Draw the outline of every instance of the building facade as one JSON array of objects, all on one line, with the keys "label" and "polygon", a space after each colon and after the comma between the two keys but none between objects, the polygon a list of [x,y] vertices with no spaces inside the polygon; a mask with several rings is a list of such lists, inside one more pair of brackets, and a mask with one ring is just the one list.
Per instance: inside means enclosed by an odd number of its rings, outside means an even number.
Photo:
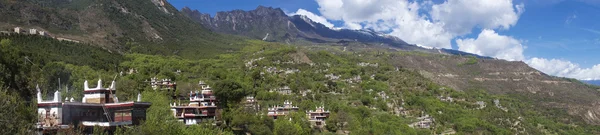
[{"label": "building facade", "polygon": [[152,104],[148,102],[141,102],[141,95],[138,94],[138,101],[118,102],[118,99],[115,95],[116,90],[115,81],[113,81],[110,87],[106,88],[102,87],[102,82],[100,79],[96,88],[89,88],[86,80],[84,84],[84,96],[81,102],[75,102],[73,98],[63,101],[61,99],[61,93],[57,91],[55,92],[52,100],[43,100],[42,97],[41,90],[37,87],[38,121],[36,126],[39,131],[46,132],[46,131],[51,132],[55,130],[66,128],[70,126],[77,126],[81,125],[88,128],[98,126],[109,129],[113,129],[118,126],[137,125],[146,118],[146,111]]},{"label": "building facade", "polygon": [[330,113],[330,111],[329,110],[325,110],[323,106],[319,107],[316,107],[316,110],[311,110],[306,113],[312,126],[322,128],[326,125],[325,120],[329,117]]},{"label": "building facade", "polygon": [[202,90],[198,91],[190,91],[189,98],[189,104],[183,105],[175,103],[171,104],[171,110],[176,118],[187,125],[193,125],[198,124],[202,122],[212,120],[216,120],[217,111],[217,107],[216,105],[217,101],[217,97],[213,95],[212,89],[204,82],[200,81],[199,84]]},{"label": "building facade", "polygon": [[291,112],[295,112],[299,110],[300,109],[296,106],[293,106],[293,103],[286,100],[285,102],[284,100],[284,105],[282,106],[275,106],[268,108],[267,116],[274,118],[272,119],[276,119],[281,116],[285,116],[290,114]]},{"label": "building facade", "polygon": [[151,86],[154,90],[176,90],[177,85],[176,82],[172,81],[170,80],[172,79],[159,79],[155,77],[153,77],[150,82]]}]

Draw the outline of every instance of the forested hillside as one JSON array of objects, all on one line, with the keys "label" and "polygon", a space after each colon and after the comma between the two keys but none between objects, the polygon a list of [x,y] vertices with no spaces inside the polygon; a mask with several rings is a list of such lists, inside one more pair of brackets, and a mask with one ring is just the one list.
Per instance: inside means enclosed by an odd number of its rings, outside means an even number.
[{"label": "forested hillside", "polygon": [[[28,0],[22,1],[0,0],[0,25],[0,31],[12,31],[16,26],[25,30],[34,29],[47,32],[49,37],[62,38],[79,41],[94,46],[98,46],[116,53],[141,53],[167,55],[177,55],[187,58],[201,58],[239,49],[239,45],[235,41],[243,39],[239,37],[217,34],[209,31],[182,14],[165,0],[129,0],[125,1],[103,0],[78,0],[74,1],[68,0]],[[198,55],[199,52],[206,55]]]}]

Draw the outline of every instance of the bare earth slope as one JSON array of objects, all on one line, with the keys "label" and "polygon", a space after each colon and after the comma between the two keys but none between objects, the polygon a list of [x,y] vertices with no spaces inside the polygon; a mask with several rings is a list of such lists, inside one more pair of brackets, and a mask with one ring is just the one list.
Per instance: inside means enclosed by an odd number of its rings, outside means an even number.
[{"label": "bare earth slope", "polygon": [[506,94],[517,97],[529,102],[539,105],[538,108],[543,108],[548,107],[553,108],[566,109],[569,114],[579,116],[588,123],[593,124],[600,124],[600,93],[595,89],[578,81],[550,76],[532,68],[522,62],[512,62],[503,60],[487,59],[478,59],[470,57],[466,57],[445,55],[426,55],[408,54],[393,57],[390,62],[400,67],[405,67],[420,70],[420,73],[438,83],[459,90],[467,91],[472,90],[485,90],[493,94]]}]

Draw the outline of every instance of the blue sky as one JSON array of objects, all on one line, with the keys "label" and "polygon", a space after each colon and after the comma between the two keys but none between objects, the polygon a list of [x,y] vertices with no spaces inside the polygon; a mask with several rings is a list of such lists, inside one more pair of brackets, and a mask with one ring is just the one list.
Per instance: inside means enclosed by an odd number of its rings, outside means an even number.
[{"label": "blue sky", "polygon": [[[427,1],[377,0],[368,1],[342,0],[168,0],[171,4],[180,9],[185,6],[213,15],[219,11],[227,11],[236,9],[249,10],[255,9],[259,5],[282,8],[286,13],[294,14],[309,15],[305,12],[296,12],[300,9],[308,11],[312,19],[321,18],[339,28],[370,28],[396,36],[411,43],[440,48],[450,48],[513,61],[523,61],[531,66],[548,74],[581,79],[600,79],[600,15],[600,0],[441,0]],[[475,4],[481,7],[470,7]]]}]

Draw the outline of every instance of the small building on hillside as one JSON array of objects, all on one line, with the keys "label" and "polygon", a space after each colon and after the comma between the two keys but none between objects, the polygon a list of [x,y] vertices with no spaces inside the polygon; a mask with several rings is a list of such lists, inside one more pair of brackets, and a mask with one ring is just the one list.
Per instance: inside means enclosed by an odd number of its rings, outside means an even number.
[{"label": "small building on hillside", "polygon": [[432,127],[434,123],[434,118],[433,118],[426,114],[426,115],[417,118],[418,121],[413,123],[409,125],[409,127],[416,128],[428,129]]},{"label": "small building on hillside", "polygon": [[213,95],[212,90],[208,84],[207,86],[204,82],[200,81],[199,84],[203,90],[199,91],[190,91],[189,98],[189,104],[185,105],[179,105],[175,103],[171,104],[171,110],[176,118],[187,125],[193,125],[198,124],[205,121],[212,120],[216,120],[217,111],[217,107],[216,105],[217,101],[217,97]]},{"label": "small building on hillside", "polygon": [[325,77],[326,78],[330,80],[337,80],[341,78],[341,75],[336,75],[332,73],[330,74],[326,74]]},{"label": "small building on hillside", "polygon": [[311,124],[311,126],[322,128],[326,125],[325,120],[329,117],[330,113],[330,111],[329,110],[325,110],[323,106],[319,107],[316,107],[316,110],[311,110],[306,112],[308,117]]},{"label": "small building on hillside", "polygon": [[42,36],[48,36],[48,34],[44,31],[39,31],[39,35]]},{"label": "small building on hillside", "polygon": [[14,33],[21,34],[21,32],[24,30],[20,27],[16,27],[12,30],[14,30]]},{"label": "small building on hillside", "polygon": [[29,34],[32,35],[37,35],[38,34],[38,30],[36,29],[29,29]]},{"label": "small building on hillside", "polygon": [[273,89],[269,92],[276,92],[283,95],[288,95],[292,94],[292,91],[290,87],[288,86],[284,86],[284,87]]},{"label": "small building on hillside", "polygon": [[296,106],[293,106],[292,102],[290,102],[286,100],[285,102],[284,100],[284,105],[282,106],[275,106],[268,108],[267,116],[268,114],[268,116],[274,118],[272,119],[276,119],[280,116],[285,116],[291,113],[291,112],[295,112],[299,110],[300,109]]},{"label": "small building on hillside", "polygon": [[177,85],[176,82],[172,81],[170,80],[172,79],[159,79],[155,77],[153,77],[150,82],[151,86],[154,90],[165,90],[169,91],[174,90],[172,91],[176,90]]},{"label": "small building on hillside", "polygon": [[84,83],[84,96],[81,102],[75,102],[73,98],[68,101],[62,101],[60,92],[56,91],[52,100],[43,100],[42,97],[41,90],[37,87],[37,105],[38,121],[36,125],[36,128],[43,133],[52,133],[59,129],[69,128],[70,125],[76,126],[83,125],[88,130],[95,126],[99,126],[109,130],[113,130],[119,126],[136,125],[146,119],[146,111],[152,104],[148,102],[141,102],[141,95],[138,94],[137,101],[119,102],[117,97],[115,96],[116,90],[116,84],[114,80],[109,88],[102,87],[102,82],[100,79],[96,88],[89,88],[86,80]]},{"label": "small building on hillside", "polygon": [[260,106],[256,100],[255,97],[251,96],[247,96],[244,102],[243,102],[245,106],[245,108],[249,110],[256,111],[260,110]]}]

